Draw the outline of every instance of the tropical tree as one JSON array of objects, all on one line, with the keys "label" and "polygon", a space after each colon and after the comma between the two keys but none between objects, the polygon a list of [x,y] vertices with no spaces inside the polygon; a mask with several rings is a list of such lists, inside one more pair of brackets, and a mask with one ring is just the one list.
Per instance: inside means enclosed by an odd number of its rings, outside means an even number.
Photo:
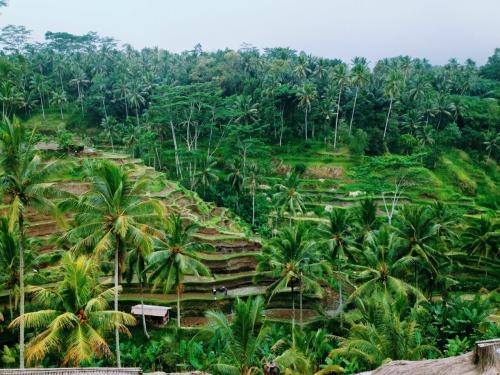
[{"label": "tropical tree", "polygon": [[[115,287],[114,310],[118,312],[118,289],[124,270],[127,248],[132,247],[142,248],[145,253],[152,251],[154,237],[159,234],[156,225],[163,216],[164,208],[157,200],[144,198],[150,180],[144,176],[133,179],[129,171],[123,166],[119,166],[110,161],[103,161],[93,166],[91,178],[94,187],[81,196],[77,203],[73,200],[67,200],[61,203],[62,208],[76,208],[74,227],[61,236],[61,241],[67,241],[74,244],[72,250],[78,252],[93,252],[95,257],[100,257],[106,251],[114,252],[114,281]],[[119,343],[119,330],[117,326],[115,332],[117,366],[121,366]]]},{"label": "tropical tree", "polygon": [[50,101],[51,105],[56,105],[60,108],[61,119],[64,119],[63,112],[63,108],[66,103],[67,103],[67,98],[66,93],[63,89],[62,91],[52,92],[52,97]]},{"label": "tropical tree", "polygon": [[35,74],[34,74],[30,81],[30,88],[35,91],[37,91],[39,96],[40,102],[42,109],[42,113],[43,119],[45,119],[44,100],[44,96],[47,91],[49,86],[46,77],[41,74],[37,73]]},{"label": "tropical tree", "polygon": [[39,363],[48,355],[54,352],[58,354],[62,366],[79,366],[84,360],[88,360],[94,355],[98,358],[113,356],[103,334],[112,331],[117,327],[120,331],[130,334],[125,325],[133,325],[137,322],[134,317],[124,312],[106,310],[115,293],[114,289],[98,282],[99,270],[93,261],[83,256],[77,257],[69,252],[61,260],[60,269],[63,280],[51,288],[31,286],[27,288],[27,292],[31,294],[33,302],[38,304],[44,309],[24,314],[13,321],[8,327],[18,327],[24,320],[27,328],[38,330],[43,329],[26,346],[27,362],[31,364]]},{"label": "tropical tree", "polygon": [[408,304],[408,299],[404,296],[398,295],[393,298],[381,292],[368,299],[358,300],[356,310],[352,312],[348,318],[352,323],[348,337],[340,342],[340,347],[331,351],[330,356],[341,356],[352,361],[356,361],[365,369],[373,369],[389,361],[402,359],[413,360],[418,360],[442,354],[435,346],[426,342],[422,336]]},{"label": "tropical tree", "polygon": [[363,63],[359,63],[355,64],[351,70],[350,77],[350,83],[356,88],[351,117],[349,127],[349,135],[353,134],[352,133],[352,127],[353,121],[359,89],[367,85],[370,81],[370,71],[367,65],[366,61]]},{"label": "tropical tree", "polygon": [[264,246],[262,255],[259,259],[257,269],[258,275],[257,279],[264,278],[274,280],[272,284],[268,286],[269,298],[269,302],[278,293],[286,291],[290,288],[292,301],[292,327],[295,327],[295,289],[298,288],[300,293],[300,325],[302,329],[302,295],[303,291],[311,291],[316,297],[320,297],[324,294],[320,282],[322,276],[331,272],[331,269],[328,263],[321,259],[316,242],[312,238],[312,233],[302,223],[293,226],[284,228],[278,233],[277,237],[273,238]]},{"label": "tropical tree", "polygon": [[487,133],[486,133],[484,137],[485,141],[483,142],[486,146],[486,150],[488,151],[488,156],[486,157],[490,158],[493,151],[498,150],[500,147],[500,133],[496,133],[495,131],[491,131]]},{"label": "tropical tree", "polygon": [[389,75],[384,82],[384,95],[390,98],[390,103],[387,115],[384,129],[383,138],[385,139],[386,134],[390,116],[391,115],[392,107],[394,99],[398,97],[401,93],[402,87],[404,83],[402,74],[397,71],[391,71]]},{"label": "tropical tree", "polygon": [[247,177],[244,178],[244,184],[250,189],[252,198],[252,225],[255,225],[255,202],[256,190],[258,186],[261,182],[261,177],[259,173],[259,168],[256,163],[252,163],[248,169]]},{"label": "tropical tree", "polygon": [[447,258],[443,251],[443,247],[438,235],[440,227],[436,222],[432,211],[428,206],[422,205],[404,205],[396,217],[395,227],[399,237],[403,240],[403,246],[406,250],[406,255],[413,260],[415,281],[417,280],[419,267],[424,268],[435,278],[438,274],[436,267],[440,264],[440,260]]},{"label": "tropical tree", "polygon": [[223,351],[219,356],[219,362],[212,368],[220,374],[249,375],[260,373],[260,365],[258,357],[259,351],[259,347],[266,338],[269,332],[269,327],[263,326],[263,319],[264,301],[262,297],[258,296],[254,298],[249,298],[245,301],[236,298],[233,315],[231,320],[222,312],[213,310],[206,312],[205,316],[210,320],[205,327],[207,331],[212,333],[216,339],[221,340],[223,344]]},{"label": "tropical tree", "polygon": [[78,97],[78,101],[80,101],[81,106],[82,116],[84,116],[83,98],[84,96],[84,88],[89,82],[88,78],[85,72],[81,69],[77,69],[74,75],[74,78],[69,81],[70,86],[75,86],[77,87]]},{"label": "tropical tree", "polygon": [[195,173],[194,178],[195,179],[194,186],[195,190],[200,184],[203,188],[203,198],[206,199],[206,188],[218,180],[218,176],[215,173],[215,168],[217,164],[217,160],[209,156],[207,156],[202,162],[200,166],[198,171]]},{"label": "tropical tree", "polygon": [[19,287],[19,252],[18,239],[15,232],[10,229],[10,224],[7,217],[1,217],[0,220],[0,287],[9,290],[9,301],[10,317],[12,321],[14,319],[13,314],[14,296]]},{"label": "tropical tree", "polygon": [[[19,236],[19,279],[20,301],[20,315],[24,315],[25,299],[24,285],[25,273],[25,248],[26,238],[24,225],[26,211],[30,208],[40,212],[53,214],[57,212],[53,199],[64,197],[68,195],[54,188],[52,182],[58,176],[68,173],[73,167],[72,163],[59,159],[55,161],[44,163],[34,151],[33,147],[34,131],[28,139],[25,135],[25,129],[16,117],[11,121],[5,119],[0,125],[0,193],[8,198],[11,231],[15,222],[18,226]],[[19,322],[20,334],[20,367],[24,369],[24,321],[22,317]]]},{"label": "tropical tree", "polygon": [[337,109],[336,116],[335,124],[334,141],[334,150],[336,147],[337,142],[338,122],[340,111],[340,104],[342,92],[344,88],[349,82],[349,71],[347,65],[343,63],[336,65],[332,73],[333,82],[336,87],[338,91]]},{"label": "tropical tree", "polygon": [[421,301],[426,299],[419,290],[404,281],[408,273],[408,269],[417,261],[413,258],[405,255],[405,248],[395,232],[391,232],[387,226],[383,228],[369,232],[365,239],[363,250],[360,254],[360,263],[352,266],[356,272],[355,277],[357,281],[362,283],[350,296],[351,301],[358,297],[369,297],[381,291],[393,295],[402,295],[406,297],[411,294]]},{"label": "tropical tree", "polygon": [[241,95],[236,98],[233,108],[236,110],[236,116],[235,121],[244,125],[252,124],[257,121],[258,115],[258,103],[252,103],[252,98],[248,95]]},{"label": "tropical tree", "polygon": [[[304,108],[304,131],[305,139],[307,142],[308,136],[308,114],[311,109],[312,103],[316,100],[317,96],[317,91],[316,87],[313,83],[309,81],[305,81],[302,86],[297,89],[297,95],[299,102],[299,106]],[[312,135],[314,139],[314,127],[313,129]]]},{"label": "tropical tree", "polygon": [[298,212],[302,213],[305,212],[305,208],[304,201],[306,197],[300,193],[300,174],[295,172],[288,172],[284,181],[275,185],[275,189],[277,192],[273,195],[273,199],[278,209],[280,216],[283,216],[287,211],[290,216],[290,225],[291,223],[291,216],[296,214]]},{"label": "tropical tree", "polygon": [[372,197],[368,197],[361,201],[360,200],[360,205],[354,212],[356,224],[359,226],[364,234],[368,233],[372,230],[377,229],[380,223],[377,217],[377,203]]},{"label": "tropical tree", "polygon": [[128,95],[127,99],[130,104],[135,108],[136,116],[137,126],[139,126],[139,108],[146,103],[145,95],[148,93],[144,91],[142,84],[139,81],[135,80],[129,85]]},{"label": "tropical tree", "polygon": [[146,319],[144,311],[144,285],[147,281],[147,276],[145,270],[146,265],[145,262],[145,257],[150,254],[144,252],[149,249],[133,248],[127,254],[125,275],[126,282],[130,284],[132,281],[134,276],[136,276],[139,283],[140,292],[141,298],[141,309],[143,332],[144,336],[147,340],[151,339],[147,331]]},{"label": "tropical tree", "polygon": [[439,131],[442,120],[447,117],[451,117],[454,107],[452,103],[448,94],[438,93],[435,98],[434,109],[434,116],[437,118],[436,131]]},{"label": "tropical tree", "polygon": [[332,263],[337,260],[339,295],[339,307],[341,316],[342,318],[343,302],[342,287],[341,264],[341,256],[353,260],[352,243],[352,235],[353,229],[350,222],[351,220],[349,211],[343,208],[335,207],[329,212],[327,212],[328,219],[327,223],[321,222],[318,227],[318,232],[322,240],[322,244],[326,247],[329,257]]},{"label": "tropical tree", "polygon": [[[8,217],[0,217],[0,289],[3,288],[9,290],[9,307],[11,320],[15,319],[13,311],[18,305],[20,295],[19,284],[20,286],[19,267],[19,238],[17,225],[12,225]],[[31,241],[25,245],[24,258],[25,269],[32,269],[36,270],[38,261],[38,253],[36,248],[31,243],[36,241]],[[46,280],[36,272],[25,276],[25,283],[37,283]]]},{"label": "tropical tree", "polygon": [[151,254],[147,259],[147,266],[144,272],[146,273],[150,272],[149,278],[154,284],[154,288],[161,284],[163,287],[163,292],[166,293],[175,288],[177,296],[177,319],[178,327],[181,328],[180,297],[183,290],[183,284],[185,275],[193,275],[197,277],[210,275],[210,270],[207,266],[203,264],[198,253],[200,251],[210,251],[214,248],[210,245],[193,240],[192,236],[200,226],[194,222],[184,226],[180,213],[177,215],[171,213],[165,225],[166,233],[164,237],[156,241],[156,251]]},{"label": "tropical tree", "polygon": [[[500,249],[498,245],[500,242],[500,223],[487,215],[483,215],[478,218],[469,218],[467,226],[460,236],[461,243],[463,243],[462,250],[466,251],[469,256],[475,255],[478,256],[478,264],[481,262],[482,258],[489,258],[493,255],[495,259],[500,253]],[[488,267],[486,267],[486,276]]]},{"label": "tropical tree", "polygon": [[239,160],[230,160],[227,166],[229,170],[229,174],[227,176],[227,181],[236,194],[236,211],[238,211],[239,194],[241,193],[244,181],[243,168]]},{"label": "tropical tree", "polygon": [[[327,329],[321,328],[315,331],[305,331],[301,332],[297,330],[294,335],[294,341],[290,348],[285,351],[274,359],[279,368],[285,368],[287,374],[294,375],[319,375],[338,374],[346,372],[340,366],[332,364],[324,364],[325,359],[334,347],[335,336],[328,333]],[[275,344],[276,347],[282,346],[283,338],[280,342]]]}]

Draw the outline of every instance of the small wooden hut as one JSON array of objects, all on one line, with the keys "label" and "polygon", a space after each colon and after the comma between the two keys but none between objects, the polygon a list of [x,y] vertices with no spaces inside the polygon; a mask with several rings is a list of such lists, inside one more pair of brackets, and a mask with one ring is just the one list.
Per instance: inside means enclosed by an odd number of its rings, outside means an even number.
[{"label": "small wooden hut", "polygon": [[171,307],[158,306],[150,305],[143,305],[139,304],[132,307],[131,312],[130,313],[138,317],[143,315],[143,310],[145,316],[148,321],[154,324],[162,325],[167,323],[169,319],[169,312],[171,309]]}]

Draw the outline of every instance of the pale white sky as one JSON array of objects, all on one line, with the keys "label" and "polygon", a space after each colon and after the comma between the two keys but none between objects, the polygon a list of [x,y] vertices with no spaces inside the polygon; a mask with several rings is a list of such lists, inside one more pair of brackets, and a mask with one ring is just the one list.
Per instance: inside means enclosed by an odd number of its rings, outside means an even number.
[{"label": "pale white sky", "polygon": [[382,58],[408,54],[414,58],[428,58],[432,64],[445,64],[452,56],[462,63],[469,57],[482,66],[500,45],[500,0],[245,0],[10,0],[9,6],[1,10],[0,27],[8,24],[23,25],[32,30],[35,40],[43,41],[45,31],[62,31],[79,35],[95,30],[100,36],[109,36],[120,40],[119,44],[128,43],[139,49],[156,46],[174,52],[190,50],[199,42],[206,51],[228,48],[237,49],[245,42],[261,49],[267,47],[288,47],[317,56],[342,59],[348,63],[354,56],[363,56],[373,63]]}]

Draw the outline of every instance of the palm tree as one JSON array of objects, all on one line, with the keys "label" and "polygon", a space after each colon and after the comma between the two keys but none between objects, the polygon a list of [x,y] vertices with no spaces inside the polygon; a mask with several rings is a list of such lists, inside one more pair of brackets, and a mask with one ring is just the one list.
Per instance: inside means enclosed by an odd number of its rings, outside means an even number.
[{"label": "palm tree", "polygon": [[[20,283],[19,272],[19,244],[18,229],[16,225],[12,225],[7,217],[0,217],[0,288],[9,289],[9,305],[11,320],[14,319],[13,311],[15,306],[17,309],[19,298],[19,287]],[[25,269],[35,269],[38,261],[38,253],[36,248],[29,243],[25,244],[24,259]],[[47,281],[42,277],[36,277],[40,274],[34,273],[29,278],[25,275],[25,282],[34,282]]]},{"label": "palm tree", "polygon": [[311,331],[295,332],[293,345],[273,360],[279,367],[287,369],[286,373],[292,375],[318,375],[339,374],[345,372],[340,366],[331,364],[323,365],[324,360],[334,347],[335,336],[330,334],[323,327],[315,331]]},{"label": "palm tree", "polygon": [[356,271],[355,278],[363,284],[355,290],[350,297],[351,301],[358,297],[369,297],[381,291],[395,295],[402,295],[407,296],[411,294],[421,301],[426,299],[419,290],[405,282],[404,279],[408,273],[408,269],[417,261],[413,258],[405,255],[405,249],[401,240],[395,232],[391,232],[388,227],[385,227],[368,233],[365,239],[363,250],[360,254],[361,258],[359,264],[352,266]]},{"label": "palm tree", "polygon": [[[478,264],[479,264],[483,258],[489,258],[492,250],[494,253],[494,258],[500,254],[500,249],[498,245],[500,242],[500,235],[499,231],[500,227],[500,223],[489,216],[484,215],[479,218],[470,218],[467,226],[460,236],[461,243],[463,243],[462,249],[470,256],[475,255],[479,255]],[[486,265],[486,277],[488,268]]]},{"label": "palm tree", "polygon": [[338,127],[338,122],[340,110],[340,106],[341,96],[343,89],[349,82],[349,73],[347,65],[342,63],[335,67],[332,74],[332,78],[334,82],[334,84],[338,90],[337,111],[336,116],[334,138],[334,149],[336,148]]},{"label": "palm tree", "polygon": [[[35,131],[33,131],[29,139],[25,139],[25,129],[15,117],[12,122],[6,119],[0,124],[0,166],[2,171],[0,175],[0,192],[9,199],[10,208],[9,212],[11,228],[17,222],[19,233],[19,278],[20,300],[20,315],[24,315],[25,296],[24,287],[25,261],[24,246],[26,241],[24,224],[26,209],[32,208],[39,212],[56,213],[56,207],[52,199],[64,197],[68,194],[54,188],[51,183],[57,176],[66,174],[73,168],[73,164],[60,159],[49,163],[44,163],[39,156],[34,153],[33,142]],[[20,318],[20,367],[24,369],[24,320]]]},{"label": "palm tree", "polygon": [[389,75],[384,82],[384,95],[390,98],[390,105],[389,107],[384,130],[383,137],[385,139],[386,134],[389,120],[391,112],[394,99],[398,97],[401,93],[402,88],[403,84],[403,77],[400,72],[395,71],[391,71]]},{"label": "palm tree", "polygon": [[275,189],[277,192],[273,195],[273,199],[278,209],[280,216],[289,210],[290,220],[291,225],[291,216],[296,214],[298,212],[305,212],[304,200],[308,197],[302,195],[300,192],[300,174],[293,172],[288,172],[284,181],[275,185]]},{"label": "palm tree", "polygon": [[495,131],[491,131],[487,133],[486,133],[484,139],[485,137],[485,141],[483,142],[486,146],[486,150],[488,151],[488,158],[490,158],[493,151],[499,149],[500,147],[500,133],[496,133]]},{"label": "palm tree", "polygon": [[229,175],[228,173],[227,177],[227,181],[235,192],[236,194],[236,211],[238,211],[239,193],[240,195],[243,185],[244,179],[242,167],[240,160],[232,160],[228,162]]},{"label": "palm tree", "polygon": [[234,313],[231,321],[220,311],[209,311],[204,315],[210,320],[206,326],[206,330],[214,334],[216,338],[222,341],[223,345],[223,353],[220,353],[219,359],[219,363],[213,366],[216,373],[249,375],[259,373],[260,365],[257,355],[259,352],[259,347],[266,338],[270,330],[269,326],[263,326],[263,316],[264,302],[261,296],[242,301],[238,297],[234,306]]},{"label": "palm tree", "polygon": [[257,267],[258,279],[263,278],[276,280],[267,288],[270,293],[269,302],[278,293],[285,291],[291,288],[292,304],[292,330],[295,325],[295,288],[299,287],[300,295],[300,325],[302,329],[302,291],[312,291],[316,297],[320,297],[324,294],[320,282],[322,276],[331,272],[329,264],[320,258],[316,242],[312,240],[312,233],[302,224],[300,223],[294,226],[285,228],[278,233],[277,237],[273,238],[265,245]]},{"label": "palm tree", "polygon": [[214,169],[217,165],[217,161],[213,158],[211,156],[207,156],[205,160],[203,160],[197,173],[195,173],[194,178],[195,179],[194,186],[195,190],[199,185],[203,186],[203,197],[206,201],[206,188],[211,185],[218,180],[218,176],[215,174]]},{"label": "palm tree", "polygon": [[48,355],[54,352],[58,353],[63,366],[79,366],[82,361],[90,359],[93,354],[100,358],[113,356],[102,333],[112,331],[117,326],[122,332],[129,333],[125,325],[132,325],[136,323],[135,318],[129,314],[117,311],[105,310],[115,294],[114,288],[107,289],[105,284],[98,284],[98,268],[93,261],[82,256],[78,257],[69,252],[63,257],[60,267],[63,280],[54,287],[48,288],[31,286],[26,289],[32,296],[33,301],[46,309],[23,314],[12,322],[9,327],[19,327],[22,321],[26,321],[26,327],[38,330],[43,328],[28,344],[26,350],[28,364],[40,363]]},{"label": "palm tree", "polygon": [[372,230],[377,229],[380,223],[377,217],[377,203],[372,197],[368,197],[361,201],[360,200],[360,205],[355,211],[355,219],[356,223],[362,230],[366,234]]},{"label": "palm tree", "polygon": [[74,78],[69,81],[70,86],[77,86],[78,98],[81,104],[82,116],[84,116],[83,102],[84,92],[84,86],[86,86],[89,82],[89,81],[86,74],[83,70],[79,69],[78,69],[74,75]]},{"label": "palm tree", "polygon": [[139,107],[146,103],[145,95],[148,93],[144,91],[142,86],[139,81],[135,80],[130,84],[127,99],[131,105],[135,107],[136,115],[137,126],[139,126]]},{"label": "palm tree", "polygon": [[418,129],[417,136],[418,142],[423,146],[430,146],[434,145],[435,141],[436,131],[432,125],[426,125]]},{"label": "palm tree", "polygon": [[310,75],[312,71],[311,70],[308,66],[308,61],[306,58],[306,56],[301,54],[302,55],[298,56],[297,62],[297,66],[293,69],[293,73],[301,80],[306,79],[308,75]]},{"label": "palm tree", "polygon": [[341,261],[341,256],[354,260],[353,256],[351,242],[352,228],[350,224],[350,213],[345,209],[337,207],[328,213],[328,223],[321,222],[318,227],[318,232],[322,240],[323,245],[327,247],[328,255],[332,263],[337,259],[338,275],[339,297],[339,305],[341,321],[342,326],[343,297],[342,292]]},{"label": "palm tree", "polygon": [[248,95],[241,95],[236,98],[234,105],[234,109],[238,112],[235,121],[242,124],[247,125],[251,124],[257,121],[258,115],[258,103],[252,103],[252,97]]},{"label": "palm tree", "polygon": [[63,91],[52,92],[52,97],[50,101],[52,105],[58,105],[60,109],[61,117],[61,119],[64,119],[63,112],[63,107],[67,102],[67,98],[66,93],[67,92]]},{"label": "palm tree", "polygon": [[43,74],[35,73],[30,81],[30,86],[32,90],[36,90],[38,92],[41,105],[42,109],[42,113],[43,119],[45,119],[44,102],[44,96],[48,88],[47,78],[42,75]]},{"label": "palm tree", "polygon": [[[308,137],[308,114],[311,109],[312,103],[316,100],[317,96],[317,90],[315,85],[309,81],[305,81],[302,86],[297,89],[297,96],[299,100],[299,106],[304,108],[305,140],[307,141]],[[314,130],[313,132],[313,138],[314,136]]]},{"label": "palm tree", "polygon": [[113,154],[115,150],[114,147],[114,142],[113,140],[116,135],[117,131],[117,127],[118,125],[116,120],[113,116],[109,116],[109,117],[102,118],[100,125],[103,129],[102,136],[103,136],[110,141],[112,149]]},{"label": "palm tree", "polygon": [[448,94],[438,93],[435,99],[434,108],[434,115],[438,120],[436,127],[436,131],[439,131],[440,125],[443,118],[447,117],[451,117],[453,110],[453,103],[451,102]]},{"label": "palm tree", "polygon": [[244,184],[250,189],[252,197],[252,225],[255,225],[255,199],[257,186],[262,182],[259,173],[259,168],[256,163],[252,163],[248,169],[248,176],[244,180]]},{"label": "palm tree", "polygon": [[403,241],[403,245],[406,250],[406,255],[414,260],[415,281],[418,279],[418,265],[427,269],[433,277],[437,277],[438,273],[436,268],[440,262],[439,260],[446,258],[442,251],[439,240],[438,232],[440,227],[436,222],[431,209],[427,206],[421,205],[404,205],[397,215],[397,220],[395,225],[398,235]]},{"label": "palm tree", "polygon": [[[109,161],[102,161],[94,166],[91,177],[93,184],[93,188],[81,196],[78,202],[66,201],[60,205],[64,208],[71,208],[76,206],[75,226],[61,237],[61,241],[67,241],[77,243],[71,247],[73,251],[92,251],[97,258],[105,251],[112,251],[114,255],[114,281],[115,287],[114,310],[118,312],[118,289],[124,269],[127,247],[136,247],[141,249],[146,253],[152,250],[154,237],[159,233],[154,225],[163,217],[164,208],[158,201],[144,198],[146,190],[149,184],[149,179],[143,176],[134,180],[127,169]],[[115,332],[117,365],[121,367],[121,361],[119,347],[119,331],[118,326]]]},{"label": "palm tree", "polygon": [[140,293],[141,297],[142,323],[144,336],[147,340],[151,339],[147,331],[146,320],[144,312],[144,299],[143,286],[147,281],[147,276],[145,271],[145,257],[150,253],[145,253],[145,249],[137,248],[133,248],[128,252],[127,257],[125,276],[126,281],[129,285],[131,283],[134,276],[136,276],[139,282]]},{"label": "palm tree", "polygon": [[126,76],[122,74],[122,75],[118,76],[114,85],[113,86],[115,97],[117,99],[123,100],[125,108],[126,114],[126,119],[128,119],[128,107],[127,103],[130,91]]},{"label": "palm tree", "polygon": [[370,299],[358,300],[358,307],[351,315],[357,318],[353,320],[348,337],[340,342],[340,347],[331,351],[330,356],[340,356],[359,363],[363,368],[370,369],[377,367],[390,360],[406,359],[411,360],[420,360],[425,357],[439,355],[441,354],[435,346],[428,344],[422,338],[416,322],[409,312],[408,299],[400,295],[393,298],[383,293],[379,293]]},{"label": "palm tree", "polygon": [[10,224],[8,218],[2,216],[0,219],[0,285],[1,287],[9,290],[9,305],[11,320],[13,319],[13,314],[14,296],[19,287],[19,252],[18,239],[15,233],[10,228]]},{"label": "palm tree", "polygon": [[370,81],[370,71],[368,67],[366,62],[364,63],[359,63],[355,64],[351,71],[350,79],[350,83],[356,87],[355,95],[349,128],[349,135],[353,134],[352,133],[352,126],[356,105],[359,89],[367,85]]},{"label": "palm tree", "polygon": [[202,263],[197,252],[202,250],[209,251],[213,249],[211,245],[198,242],[193,240],[192,235],[200,226],[195,223],[190,223],[184,227],[182,221],[180,214],[176,215],[171,213],[166,224],[166,233],[165,238],[158,242],[157,250],[147,258],[148,265],[145,270],[146,273],[151,272],[149,279],[154,282],[154,287],[163,284],[163,293],[168,293],[174,287],[177,295],[177,319],[178,327],[181,328],[180,311],[180,297],[183,290],[183,284],[185,275],[193,275],[197,277],[210,275],[210,269]]}]

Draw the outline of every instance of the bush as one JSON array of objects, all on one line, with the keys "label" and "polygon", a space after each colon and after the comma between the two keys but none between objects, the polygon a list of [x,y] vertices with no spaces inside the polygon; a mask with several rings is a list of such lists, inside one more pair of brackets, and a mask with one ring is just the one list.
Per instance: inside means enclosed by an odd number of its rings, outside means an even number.
[{"label": "bush", "polygon": [[463,300],[459,297],[455,297],[445,302],[427,303],[423,304],[425,311],[419,316],[418,321],[426,337],[433,337],[436,341],[436,346],[441,350],[451,349],[449,340],[457,340],[462,342],[465,338],[472,342],[483,339],[490,338],[498,333],[498,327],[493,323],[488,320],[489,315],[494,312],[488,299],[482,300],[479,294],[471,301]]}]

